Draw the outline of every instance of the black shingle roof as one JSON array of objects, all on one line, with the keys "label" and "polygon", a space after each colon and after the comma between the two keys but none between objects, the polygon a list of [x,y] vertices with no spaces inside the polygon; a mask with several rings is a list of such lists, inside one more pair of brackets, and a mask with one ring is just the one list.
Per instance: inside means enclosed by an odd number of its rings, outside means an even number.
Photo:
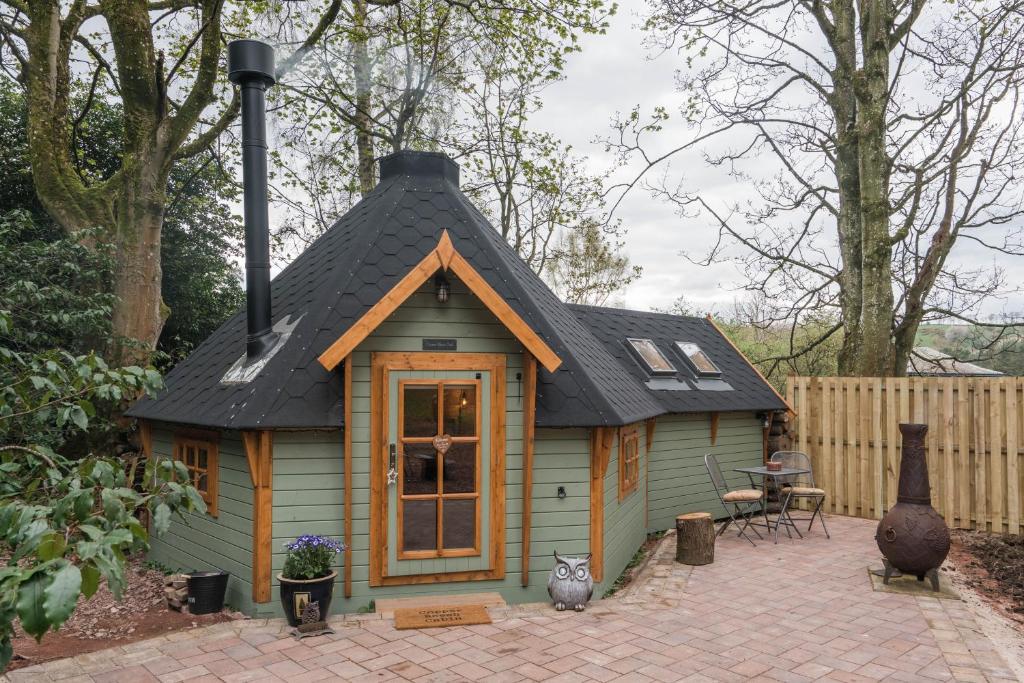
[{"label": "black shingle roof", "polygon": [[[788,407],[728,340],[705,318],[590,306],[567,305],[629,372],[633,379],[658,400],[666,413],[784,410]],[[678,371],[667,377],[659,375],[658,380],[669,379],[665,384],[679,382],[682,386],[670,390],[649,388],[645,385],[653,377],[640,364],[626,344],[626,337],[651,339]],[[696,343],[721,370],[721,379],[729,388],[715,382],[699,381],[674,346],[676,341]]]},{"label": "black shingle roof", "polygon": [[203,426],[231,428],[305,428],[336,427],[342,422],[339,373],[323,370],[316,358],[388,291],[435,246],[446,228],[456,249],[564,361],[554,375],[542,371],[538,395],[538,424],[557,426],[620,424],[655,415],[661,410],[593,336],[522,261],[457,188],[457,169],[451,161],[433,154],[405,153],[382,161],[382,182],[272,281],[272,301],[275,323],[286,316],[299,321],[287,343],[254,380],[244,385],[224,385],[219,381],[244,350],[245,327],[244,312],[239,312],[167,375],[165,389],[154,399],[142,399],[128,411],[132,416]]},{"label": "black shingle roof", "polygon": [[[165,377],[166,387],[155,398],[138,400],[128,412],[130,416],[199,426],[240,429],[277,428],[337,428],[342,422],[340,369],[328,373],[316,358],[364,314],[436,245],[446,229],[455,248],[564,361],[554,374],[541,370],[538,386],[537,425],[563,427],[625,424],[667,412],[663,397],[645,387],[627,358],[625,364],[601,330],[595,330],[586,308],[565,306],[520,258],[458,189],[458,166],[441,154],[405,152],[382,159],[380,184],[289,265],[272,282],[272,307],[275,324],[288,317],[295,326],[290,338],[252,381],[244,384],[224,385],[220,379],[245,350],[245,314],[238,312]],[[736,393],[752,392],[747,403],[759,408],[777,407],[778,399],[767,401],[770,389],[745,377]],[[685,410],[726,410],[734,408],[699,406]]]}]

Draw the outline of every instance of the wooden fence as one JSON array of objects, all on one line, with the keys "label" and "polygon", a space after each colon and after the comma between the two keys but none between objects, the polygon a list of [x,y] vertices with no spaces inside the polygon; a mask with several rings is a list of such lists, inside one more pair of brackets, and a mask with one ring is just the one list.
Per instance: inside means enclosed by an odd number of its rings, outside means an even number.
[{"label": "wooden fence", "polygon": [[810,454],[817,485],[829,492],[826,508],[834,513],[878,519],[896,502],[901,445],[898,423],[913,422],[929,424],[926,446],[933,505],[951,526],[1020,534],[1024,484],[1024,412],[1024,377],[892,378],[789,377],[786,393],[797,414],[794,424],[793,448]]}]

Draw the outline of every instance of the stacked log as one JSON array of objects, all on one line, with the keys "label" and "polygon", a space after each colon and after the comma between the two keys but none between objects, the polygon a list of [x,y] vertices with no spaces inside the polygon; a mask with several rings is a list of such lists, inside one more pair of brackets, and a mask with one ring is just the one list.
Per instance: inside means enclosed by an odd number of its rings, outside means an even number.
[{"label": "stacked log", "polygon": [[164,591],[168,607],[176,611],[186,611],[188,604],[187,600],[188,596],[187,580],[187,576],[183,574],[173,574],[165,577],[165,586]]}]

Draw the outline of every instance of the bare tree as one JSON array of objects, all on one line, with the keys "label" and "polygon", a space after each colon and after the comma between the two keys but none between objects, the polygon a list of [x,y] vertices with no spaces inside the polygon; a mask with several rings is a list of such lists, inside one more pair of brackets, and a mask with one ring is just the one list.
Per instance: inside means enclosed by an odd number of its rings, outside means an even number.
[{"label": "bare tree", "polygon": [[[591,223],[604,221],[603,187],[608,176],[587,172],[583,158],[551,134],[533,128],[529,120],[540,108],[544,90],[558,78],[550,71],[525,69],[506,53],[483,49],[475,55],[473,72],[479,75],[464,89],[462,122],[450,131],[446,144],[462,162],[467,172],[463,187],[485,210],[505,239],[539,275],[550,274],[555,260],[567,254],[556,245],[568,239],[567,233],[584,230]],[[622,234],[617,224],[601,230],[602,245],[614,252],[613,242]]]},{"label": "bare tree", "polygon": [[[538,273],[548,275],[551,259],[565,252],[555,248],[560,236],[602,219],[604,177],[586,172],[584,161],[551,135],[531,128],[530,117],[540,108],[542,91],[560,77],[565,51],[574,49],[571,34],[512,27],[485,12],[470,12],[447,0],[418,0],[398,5],[369,3],[356,10],[353,27],[338,23],[286,86],[287,100],[281,104],[290,123],[284,134],[289,146],[280,197],[290,208],[286,236],[304,243],[327,228],[334,219],[375,184],[374,157],[407,148],[444,150],[462,164],[462,189],[476,200],[504,237]],[[574,16],[572,30],[591,30],[604,18],[592,9]],[[600,230],[601,246],[608,254],[617,251],[618,226]]]},{"label": "bare tree", "polygon": [[621,243],[611,241],[600,224],[595,221],[588,221],[574,229],[562,233],[558,245],[558,256],[549,261],[546,274],[554,291],[567,303],[606,306],[613,296],[641,275],[640,266],[630,265],[628,258],[621,253]]},{"label": "bare tree", "polygon": [[[120,360],[144,359],[154,347],[167,314],[161,303],[160,235],[167,203],[167,181],[174,162],[205,150],[232,123],[239,109],[236,97],[224,102],[221,60],[224,38],[225,7],[222,0],[0,0],[0,60],[6,73],[25,88],[28,111],[28,136],[34,186],[41,202],[53,219],[71,236],[90,228],[101,228],[103,239],[117,247],[113,331],[124,343]],[[120,147],[121,165],[112,176],[95,183],[77,173],[73,162],[77,130],[93,102],[104,96],[119,101],[123,115],[123,139],[110,142]],[[293,45],[294,52],[280,62],[281,73],[293,67],[334,21],[341,1],[334,0],[318,15],[309,33]],[[73,111],[73,92],[87,91],[82,110]]]},{"label": "bare tree", "polygon": [[[701,0],[653,0],[649,27],[658,47],[686,55],[688,67],[679,74],[679,88],[690,96],[683,112],[694,134],[672,150],[656,155],[648,151],[651,135],[663,127],[668,114],[661,109],[648,121],[635,112],[617,124],[617,135],[608,143],[625,159],[641,159],[640,173],[618,189],[646,186],[684,211],[702,214],[714,223],[719,238],[709,253],[694,258],[699,264],[737,257],[749,281],[748,288],[776,306],[764,323],[798,326],[803,318],[835,315],[837,324],[789,349],[788,357],[818,349],[830,335],[840,334],[839,372],[854,375],[903,375],[920,324],[931,319],[974,321],[980,302],[1008,290],[999,269],[969,271],[948,259],[955,244],[969,241],[1006,254],[1024,254],[1020,221],[1024,207],[1020,185],[1013,179],[1023,163],[1021,81],[1024,76],[1023,3],[1013,0],[927,4],[926,0],[796,0],[720,3]],[[707,162],[750,184],[757,199],[717,205],[691,189],[646,179],[651,169],[687,150],[702,150]]]}]

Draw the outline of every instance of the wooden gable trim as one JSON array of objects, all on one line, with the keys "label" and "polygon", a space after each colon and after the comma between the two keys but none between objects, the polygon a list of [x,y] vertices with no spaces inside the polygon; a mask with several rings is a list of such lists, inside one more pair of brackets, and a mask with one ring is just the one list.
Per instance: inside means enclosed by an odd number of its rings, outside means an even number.
[{"label": "wooden gable trim", "polygon": [[785,405],[790,413],[797,416],[797,413],[790,402],[772,385],[756,366],[749,361],[746,356],[721,329],[715,322],[709,313],[705,318],[714,329],[733,349],[743,360],[760,378]]},{"label": "wooden gable trim", "polygon": [[352,452],[353,444],[352,432],[353,428],[352,420],[353,408],[353,358],[350,353],[344,360],[343,387],[344,420],[343,433],[343,466],[344,474],[343,509],[344,513],[343,536],[345,546],[344,555],[343,581],[344,597],[348,598],[352,597],[352,565],[353,503],[352,499],[353,491],[353,456]]},{"label": "wooden gable trim", "polygon": [[254,490],[253,499],[253,546],[252,569],[252,596],[255,603],[268,603],[271,599],[272,525],[272,431],[244,431],[242,435],[244,448],[249,466],[249,471]]},{"label": "wooden gable trim", "polygon": [[526,588],[529,584],[529,570],[531,533],[533,466],[535,435],[536,387],[537,381],[537,360],[528,352],[524,352],[524,371],[522,415],[523,425],[523,484],[522,507],[522,552],[521,585]]},{"label": "wooden gable trim", "polygon": [[362,342],[424,283],[438,270],[451,271],[457,275],[472,292],[549,372],[553,372],[561,365],[561,360],[536,332],[528,325],[455,249],[447,230],[443,233],[436,248],[430,252],[365,314],[319,356],[318,360],[325,369],[332,370]]},{"label": "wooden gable trim", "polygon": [[591,436],[590,489],[590,535],[591,573],[595,582],[603,581],[604,539],[604,481],[616,432],[613,427],[597,427],[592,430]]}]

